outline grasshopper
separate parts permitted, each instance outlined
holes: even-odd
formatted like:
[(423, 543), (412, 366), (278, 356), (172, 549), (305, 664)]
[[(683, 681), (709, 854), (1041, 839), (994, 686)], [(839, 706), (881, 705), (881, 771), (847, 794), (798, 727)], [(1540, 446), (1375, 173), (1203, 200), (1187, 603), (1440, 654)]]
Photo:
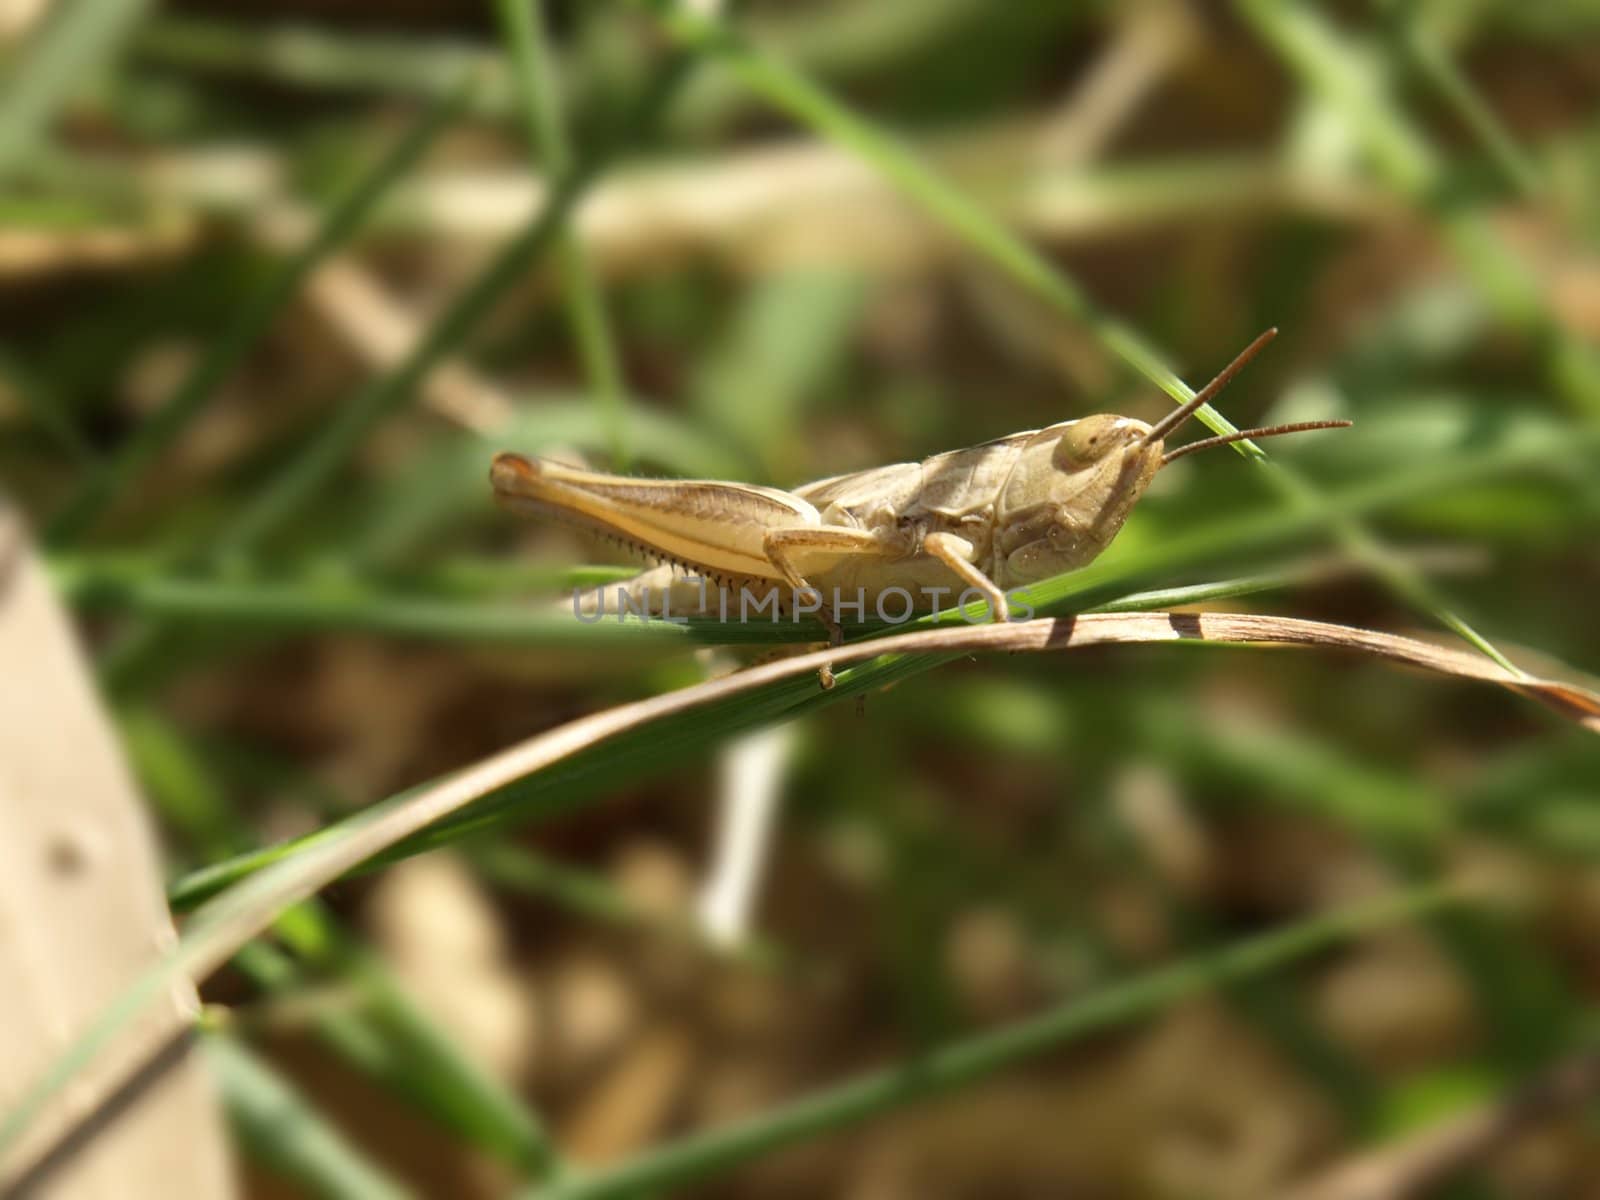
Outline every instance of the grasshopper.
[[(729, 587), (753, 584), (819, 598), (814, 612), (837, 646), (843, 638), (837, 615), (840, 594), (856, 596), (855, 611), (891, 591), (907, 594), (915, 608), (917, 597), (981, 595), (996, 620), (1010, 619), (1006, 591), (1084, 566), (1108, 547), (1160, 468), (1188, 453), (1241, 440), (1348, 425), (1348, 421), (1316, 421), (1237, 431), (1166, 451), (1165, 439), (1219, 392), (1275, 334), (1271, 329), (1257, 338), (1197, 395), (1154, 424), (1111, 414), (1091, 415), (928, 458), (822, 479), (790, 491), (726, 481), (646, 479), (593, 472), (505, 451), (494, 458), (491, 483), (502, 506), (519, 513), (550, 517), (585, 526)], [(829, 588), (836, 600), (832, 615), (819, 602)]]

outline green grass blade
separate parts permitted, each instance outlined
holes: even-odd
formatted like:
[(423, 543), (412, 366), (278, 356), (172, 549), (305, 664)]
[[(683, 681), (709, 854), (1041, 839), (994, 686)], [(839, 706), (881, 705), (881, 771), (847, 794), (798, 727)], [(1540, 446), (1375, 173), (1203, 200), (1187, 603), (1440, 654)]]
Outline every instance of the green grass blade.
[(646, 931), (694, 947), (709, 956), (737, 962), (757, 970), (772, 971), (786, 965), (783, 950), (766, 939), (750, 935), (730, 945), (711, 938), (698, 920), (659, 913), (639, 905), (604, 877), (563, 863), (520, 846), (497, 841), (467, 850), (470, 861), (493, 885), (524, 894), (542, 897), (597, 923)]
[[(1448, 792), (1402, 773), (1379, 768), (1317, 737), (1275, 729), (1269, 737), (1178, 705), (1161, 705), (1141, 717), (1141, 736), (1176, 760), (1186, 779), (1221, 781), (1217, 796), (1257, 795), (1344, 828), (1363, 839), (1400, 877), (1419, 881), (1436, 876), (1454, 838), (1469, 823), (1479, 835), (1493, 832), (1476, 824)], [(1530, 939), (1519, 937), (1513, 923), (1487, 919), (1488, 914), (1462, 912), (1439, 915), (1429, 923), (1434, 938), (1453, 961), (1478, 1007), (1488, 1046), (1512, 1073), (1534, 1068), (1553, 1040), (1572, 1030), (1578, 1004), (1550, 961), (1541, 957)], [(1523, 802), (1539, 808), (1543, 798), (1531, 793)]]
[[(676, 763), (722, 739), (908, 679), (961, 655), (941, 647), (868, 656), (878, 643), (865, 640), (834, 651), (837, 685), (831, 690), (818, 689), (813, 678), (799, 676), (797, 659), (778, 669), (772, 664), (739, 674), (738, 696), (698, 699), (692, 712), (669, 711), (685, 694), (673, 693), (639, 704), (667, 708), (647, 725), (623, 727), (600, 744), (584, 744), (519, 776), (499, 779), (471, 800), (394, 839), (373, 856), (350, 863), (366, 869), (460, 841), (511, 821), (547, 820), (645, 771)], [(404, 808), (416, 793), (455, 786), (448, 780), (413, 788), (362, 814), (294, 841), (210, 865), (175, 882), (168, 892), (169, 903), (177, 910), (188, 909), (251, 876), (324, 845), (332, 849), (354, 837), (384, 810)], [(847, 656), (858, 664), (837, 670), (838, 660)], [(925, 625), (905, 636), (916, 637), (933, 633)], [(538, 739), (513, 753), (535, 753)], [(759, 672), (788, 675), (761, 682)], [(620, 709), (590, 719), (611, 720)], [(481, 766), (486, 773), (498, 759), (490, 759)], [(563, 727), (563, 737), (576, 735), (573, 728)]]
[(559, 1165), (555, 1148), (541, 1121), (502, 1082), (486, 1073), (421, 1009), (380, 958), (370, 953), (320, 906), (308, 901), (284, 913), (274, 928), (283, 942), (316, 970), (354, 984), (363, 995), (365, 1024), (391, 1047), (389, 1081), (407, 1097), (455, 1131), (522, 1170), (546, 1176)]
[[(460, 344), (499, 296), (524, 277), (528, 269), (554, 244), (570, 210), (628, 137), (624, 136), (590, 151), (554, 184), (539, 215), (494, 258), (434, 322), (424, 338), (388, 376), (378, 379), (342, 406), (314, 440), (220, 535), (216, 549), (223, 554), (247, 552), (305, 505), (326, 484), (375, 425), (407, 400), (417, 384), (448, 354)], [(690, 63), (679, 57), (671, 61), (644, 90), (624, 131), (628, 134), (659, 115)]]
[(1538, 170), (1488, 104), (1467, 79), (1417, 6), (1405, 5), (1406, 11), (1395, 15), (1399, 25), (1397, 40), (1401, 50), (1420, 75), (1454, 109), (1488, 154), (1490, 159), (1511, 186), (1527, 198), (1537, 195), (1542, 188)]
[[(1448, 605), (1424, 575), (1398, 556), (1349, 514), (1337, 513), (1329, 516), (1328, 524), (1343, 547), (1372, 571), (1393, 594), (1420, 610), (1429, 612), (1444, 626), (1503, 668), (1514, 673), (1518, 670), (1503, 653)], [(1306, 487), (1298, 477), (1282, 471), (1277, 463), (1262, 463), (1262, 467), (1274, 475), (1283, 475), (1280, 492), (1300, 496), (1307, 507), (1327, 501)]]
[(1053, 1048), (1138, 1020), (1198, 992), (1265, 974), (1328, 947), (1463, 900), (1460, 892), (1435, 887), (1417, 889), (1322, 916), (1212, 952), (1199, 954), (1071, 1000), (1034, 1019), (956, 1042), (896, 1067), (872, 1073), (728, 1127), (636, 1155), (620, 1165), (582, 1176), (538, 1194), (548, 1200), (603, 1200), (665, 1191), (721, 1175), (742, 1163), (786, 1146), (815, 1138), (970, 1083)]
[(0, 179), (7, 175), (29, 152), (57, 109), (100, 65), (117, 51), (149, 6), (148, 0), (66, 0), (52, 6), (42, 30), (24, 47), (13, 50), (9, 57), (14, 72), (0, 91)]
[[(583, 359), (590, 387), (608, 429), (613, 469), (625, 471), (630, 461), (627, 412), (620, 361), (600, 287), (580, 237), (570, 225), (562, 230), (560, 253), (569, 320)], [(533, 152), (549, 177), (561, 177), (571, 169), (571, 160), (554, 72), (556, 67), (547, 41), (543, 0), (496, 0), (496, 7), (514, 65), (523, 114)]]
[(92, 471), (46, 526), (46, 541), (57, 547), (81, 536), (116, 498), (132, 487), (137, 477), (182, 433), (253, 344), (261, 337), (316, 267), (350, 238), (392, 184), (409, 170), (459, 114), (471, 88), (463, 83), (448, 101), (435, 107), (366, 170), (330, 208), (315, 234), (247, 301), (161, 407), (139, 426), (102, 470)]
[(227, 1036), (213, 1035), (205, 1040), (206, 1055), (219, 1083), (228, 1116), (248, 1153), (274, 1173), (297, 1184), (306, 1194), (329, 1200), (402, 1200), (412, 1194), (362, 1155), (319, 1114), (307, 1098), (250, 1051)]
[[(355, 579), (288, 580), (211, 579), (160, 574), (136, 563), (122, 566), (114, 558), (58, 558), (53, 564), (58, 587), (78, 606), (260, 630), (354, 630), (398, 636), (556, 646), (727, 644), (815, 640), (812, 626), (760, 621), (742, 625), (701, 618), (682, 625), (661, 621), (617, 620), (614, 613), (592, 626), (575, 621), (565, 606), (485, 604), (398, 593)], [(1359, 518), (1411, 501), (1447, 494), (1450, 489), (1518, 471), (1584, 462), (1600, 443), (1600, 430), (1561, 440), (1531, 439), (1471, 453), (1432, 457), (1409, 472), (1390, 474), (1328, 494), (1320, 508), (1301, 507), (1213, 520), (1183, 535), (1108, 556), (1085, 568), (1037, 584), (1019, 593), (1042, 614), (1060, 615), (1106, 604), (1139, 583), (1285, 543), (1321, 528), (1331, 518)], [(1151, 594), (1163, 603), (1193, 603), (1246, 593), (1181, 589)], [(942, 623), (924, 618), (901, 629)], [(961, 621), (960, 614), (949, 614), (941, 622)]]
[(1438, 156), (1373, 78), (1362, 57), (1316, 6), (1261, 0), (1235, 0), (1235, 8), (1269, 46), (1344, 118), (1388, 184), (1435, 222), (1466, 274), (1504, 322), (1530, 338), (1542, 356), (1545, 375), (1552, 389), (1589, 422), (1600, 420), (1600, 355), (1547, 312), (1542, 291), (1529, 266), (1482, 212), (1450, 205), (1440, 189), (1442, 169)]
[(380, 98), (432, 101), (446, 95), (462, 72), (476, 73), (483, 81), (470, 100), (473, 114), (500, 118), (513, 112), (513, 93), (501, 57), (486, 50), (481, 40), (421, 35), (413, 31), (391, 34), (369, 27), (340, 27), (329, 21), (297, 20), (229, 20), (189, 13), (178, 14), (170, 8), (144, 23), (132, 41), (131, 54), (141, 63), (235, 83), (259, 80), (283, 89), (326, 90), (345, 95), (371, 93)]
[(51, 393), (46, 384), (27, 368), (7, 349), (0, 347), (0, 385), (16, 397), (28, 420), (55, 445), (57, 451), (81, 469), (93, 469), (97, 463), (97, 452), (59, 397)]
[(408, 400), (419, 381), (462, 341), (500, 295), (525, 276), (526, 271), (555, 243), (562, 221), (599, 165), (593, 161), (557, 184), (536, 220), (508, 244), (453, 302), (394, 371), (372, 383), (339, 406), (329, 422), (248, 507), (230, 523), (217, 542), (217, 551), (224, 555), (251, 552), (261, 540), (302, 509), (328, 483), (374, 426)]
[[(523, 1171), (541, 1170), (554, 1156), (541, 1122), (506, 1086), (474, 1063), (426, 1016), (377, 956), (367, 953), (327, 909), (312, 899), (286, 910), (273, 925), (278, 939), (298, 957), (294, 960), (273, 945), (259, 940), (241, 949), (233, 963), (265, 991), (276, 996), (290, 995), (310, 978), (335, 979), (360, 995), (360, 1008), (319, 1011), (313, 1021), (320, 1037), (346, 1060), (443, 1125)], [(240, 847), (247, 829), (228, 801), (231, 780), (224, 780), (196, 745), (178, 728), (147, 708), (121, 714), (122, 735), (140, 780), (164, 823), (185, 841), (217, 859)]]
[[(110, 1051), (148, 1007), (182, 977), (202, 979), (290, 907), (348, 872), (472, 834), (541, 799), (540, 816), (570, 805), (605, 772), (647, 764), (656, 769), (685, 751), (823, 703), (833, 703), (971, 652), (1005, 647), (1038, 651), (1093, 644), (1096, 625), (1117, 640), (1125, 628), (1136, 641), (1185, 641), (1166, 614), (1150, 618), (1104, 616), (1029, 628), (992, 624), (980, 629), (917, 631), (894, 640), (830, 648), (594, 713), (526, 740), (438, 781), (412, 788), (298, 842), (271, 850), (265, 867), (257, 857), (237, 859), (199, 873), (173, 892), (193, 895), (231, 883), (191, 918), (176, 948), (130, 984), (22, 1095), (16, 1107), (0, 1124), (0, 1154), (11, 1148), (59, 1093)], [(1210, 643), (1232, 647), (1263, 640), (1366, 648), (1372, 654), (1507, 687), (1592, 728), (1600, 728), (1600, 699), (1569, 685), (1521, 683), (1474, 660), (1389, 636), (1323, 629), (1316, 623), (1220, 616), (1192, 619)], [(116, 1060), (125, 1068), (149, 1050), (148, 1037), (135, 1035)], [(834, 665), (837, 683), (830, 691), (818, 688), (815, 673), (824, 662)], [(1092, 631), (1083, 640), (1070, 637), (1080, 627)]]
[[(980, 206), (932, 170), (907, 146), (849, 110), (806, 76), (774, 56), (762, 52), (723, 23), (668, 0), (636, 0), (652, 10), (679, 44), (714, 58), (757, 93), (807, 127), (854, 152), (941, 223), (1023, 287), (1051, 303), (1064, 314), (1090, 327), (1110, 350), (1180, 404), (1192, 398), (1194, 394), (1135, 330), (1100, 310), (1086, 294)], [(1196, 416), (1216, 432), (1233, 432), (1234, 427), (1207, 405)]]
[[(951, 231), (979, 251), (1016, 282), (1053, 304), (1065, 315), (1088, 326), (1107, 348), (1182, 405), (1195, 394), (1162, 360), (1159, 354), (1131, 327), (1101, 311), (1084, 292), (982, 208), (934, 172), (902, 144), (859, 117), (797, 71), (748, 43), (719, 21), (667, 0), (646, 0), (667, 29), (682, 44), (711, 55), (782, 110), (841, 145), (855, 151)], [(1425, 579), (1382, 550), (1377, 540), (1346, 522), (1335, 529), (1350, 548), (1367, 556), (1396, 593), (1433, 613), (1437, 620), (1504, 667), (1509, 660), (1435, 594)], [(1319, 499), (1314, 485), (1279, 464), (1267, 477), (1280, 494), (1296, 503), (1315, 504)], [(1417, 174), (1430, 168), (1411, 161), (1422, 152), (1412, 142), (1385, 148), (1394, 160)], [(1237, 433), (1237, 428), (1208, 404), (1197, 411), (1196, 418), (1217, 433)], [(1252, 441), (1234, 442), (1234, 451), (1265, 466), (1267, 457)], [(1379, 133), (1393, 133), (1389, 125), (1377, 119)]]

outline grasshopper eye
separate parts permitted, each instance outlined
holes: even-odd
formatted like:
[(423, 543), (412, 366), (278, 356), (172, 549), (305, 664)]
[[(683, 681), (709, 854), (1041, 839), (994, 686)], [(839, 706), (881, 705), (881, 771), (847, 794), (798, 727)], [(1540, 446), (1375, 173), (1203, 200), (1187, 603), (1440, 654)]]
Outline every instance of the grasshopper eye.
[(1091, 464), (1104, 457), (1121, 441), (1116, 435), (1120, 419), (1108, 414), (1097, 414), (1073, 422), (1058, 440), (1053, 458), (1057, 467), (1067, 470), (1077, 469)]

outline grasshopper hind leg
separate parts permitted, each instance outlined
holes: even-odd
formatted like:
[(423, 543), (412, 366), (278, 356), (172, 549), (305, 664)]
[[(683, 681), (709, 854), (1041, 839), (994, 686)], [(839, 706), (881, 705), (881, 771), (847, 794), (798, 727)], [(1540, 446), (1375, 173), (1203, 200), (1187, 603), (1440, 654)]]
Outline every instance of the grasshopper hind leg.
[[(872, 532), (840, 526), (771, 529), (763, 538), (763, 553), (781, 573), (786, 583), (798, 593), (809, 591), (820, 595), (820, 591), (805, 578), (794, 562), (794, 555), (813, 552), (894, 557), (903, 552), (897, 543), (890, 543)], [(820, 604), (817, 616), (828, 631), (830, 643), (834, 648), (843, 644), (843, 630), (836, 617), (824, 604)], [(835, 682), (831, 666), (826, 664), (818, 670), (819, 680), (824, 689), (831, 689)]]

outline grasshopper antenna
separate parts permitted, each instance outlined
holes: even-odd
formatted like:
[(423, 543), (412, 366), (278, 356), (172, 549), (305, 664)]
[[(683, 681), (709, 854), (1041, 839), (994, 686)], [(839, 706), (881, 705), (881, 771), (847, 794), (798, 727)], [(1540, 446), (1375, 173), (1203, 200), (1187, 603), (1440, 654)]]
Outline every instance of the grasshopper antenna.
[(1230, 383), (1233, 378), (1271, 341), (1277, 336), (1278, 328), (1272, 327), (1261, 333), (1214, 378), (1190, 400), (1156, 423), (1144, 437), (1143, 444), (1148, 445), (1161, 440), (1181, 425), (1201, 407), (1205, 405)]
[(1348, 420), (1318, 420), (1242, 430), (1201, 440), (1181, 447), (1162, 456), (1162, 466), (1194, 452), (1249, 439), (1259, 439), (1312, 430), (1349, 427), (1353, 423)]

